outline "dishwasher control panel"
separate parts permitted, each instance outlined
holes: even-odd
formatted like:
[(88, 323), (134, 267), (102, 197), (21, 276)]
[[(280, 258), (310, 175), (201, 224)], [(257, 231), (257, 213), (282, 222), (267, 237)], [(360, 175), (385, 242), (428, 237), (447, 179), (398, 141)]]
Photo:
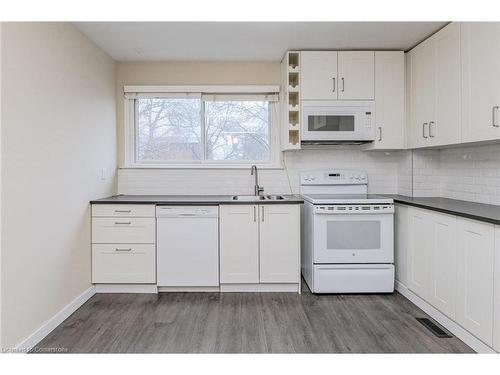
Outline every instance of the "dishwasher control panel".
[(219, 206), (156, 206), (156, 217), (178, 217), (176, 218), (185, 217), (218, 217), (219, 210)]

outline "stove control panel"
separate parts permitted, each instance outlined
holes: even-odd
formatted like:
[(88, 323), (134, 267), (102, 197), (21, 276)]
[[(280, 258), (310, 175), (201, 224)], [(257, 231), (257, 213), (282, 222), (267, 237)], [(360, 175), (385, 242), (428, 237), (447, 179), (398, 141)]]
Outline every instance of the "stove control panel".
[(350, 205), (346, 204), (340, 205), (314, 205), (314, 213), (317, 214), (383, 214), (394, 213), (394, 204), (354, 204)]
[(368, 184), (368, 177), (366, 172), (353, 170), (325, 170), (321, 171), (315, 171), (305, 172), (301, 174), (301, 185), (364, 185)]

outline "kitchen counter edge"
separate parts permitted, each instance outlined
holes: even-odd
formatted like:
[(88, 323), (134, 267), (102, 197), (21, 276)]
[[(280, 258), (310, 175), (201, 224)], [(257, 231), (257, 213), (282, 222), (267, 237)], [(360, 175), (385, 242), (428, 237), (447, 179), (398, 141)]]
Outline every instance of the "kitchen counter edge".
[(384, 195), (393, 199), (394, 203), (398, 203), (448, 214), (466, 218), (474, 220), (486, 222), (497, 225), (500, 225), (500, 206), (453, 199), (437, 197), (412, 197), (401, 195), (388, 195), (384, 194)]
[(247, 205), (258, 204), (301, 204), (305, 201), (299, 196), (293, 195), (279, 194), (288, 199), (285, 200), (274, 200), (252, 201), (243, 201), (233, 200), (231, 195), (220, 195), (216, 196), (206, 195), (149, 195), (118, 195), (90, 201), (90, 204), (144, 204), (167, 205), (210, 205), (233, 204)]

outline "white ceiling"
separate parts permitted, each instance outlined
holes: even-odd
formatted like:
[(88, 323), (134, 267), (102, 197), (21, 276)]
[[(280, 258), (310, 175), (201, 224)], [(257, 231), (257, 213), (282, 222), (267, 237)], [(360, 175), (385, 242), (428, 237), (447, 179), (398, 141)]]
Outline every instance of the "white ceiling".
[(204, 60), (223, 61), (279, 61), (287, 49), (388, 49), (407, 50), (445, 25), (445, 22), (81, 22), (74, 25), (78, 28), (105, 51), (118, 61)]

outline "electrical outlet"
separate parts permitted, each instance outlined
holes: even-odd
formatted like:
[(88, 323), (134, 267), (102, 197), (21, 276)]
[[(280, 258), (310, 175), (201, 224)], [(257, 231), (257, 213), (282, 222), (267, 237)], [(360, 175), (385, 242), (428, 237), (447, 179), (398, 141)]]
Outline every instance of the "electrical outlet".
[(101, 181), (106, 181), (107, 179), (107, 169), (104, 167), (102, 167), (100, 173), (100, 177)]

